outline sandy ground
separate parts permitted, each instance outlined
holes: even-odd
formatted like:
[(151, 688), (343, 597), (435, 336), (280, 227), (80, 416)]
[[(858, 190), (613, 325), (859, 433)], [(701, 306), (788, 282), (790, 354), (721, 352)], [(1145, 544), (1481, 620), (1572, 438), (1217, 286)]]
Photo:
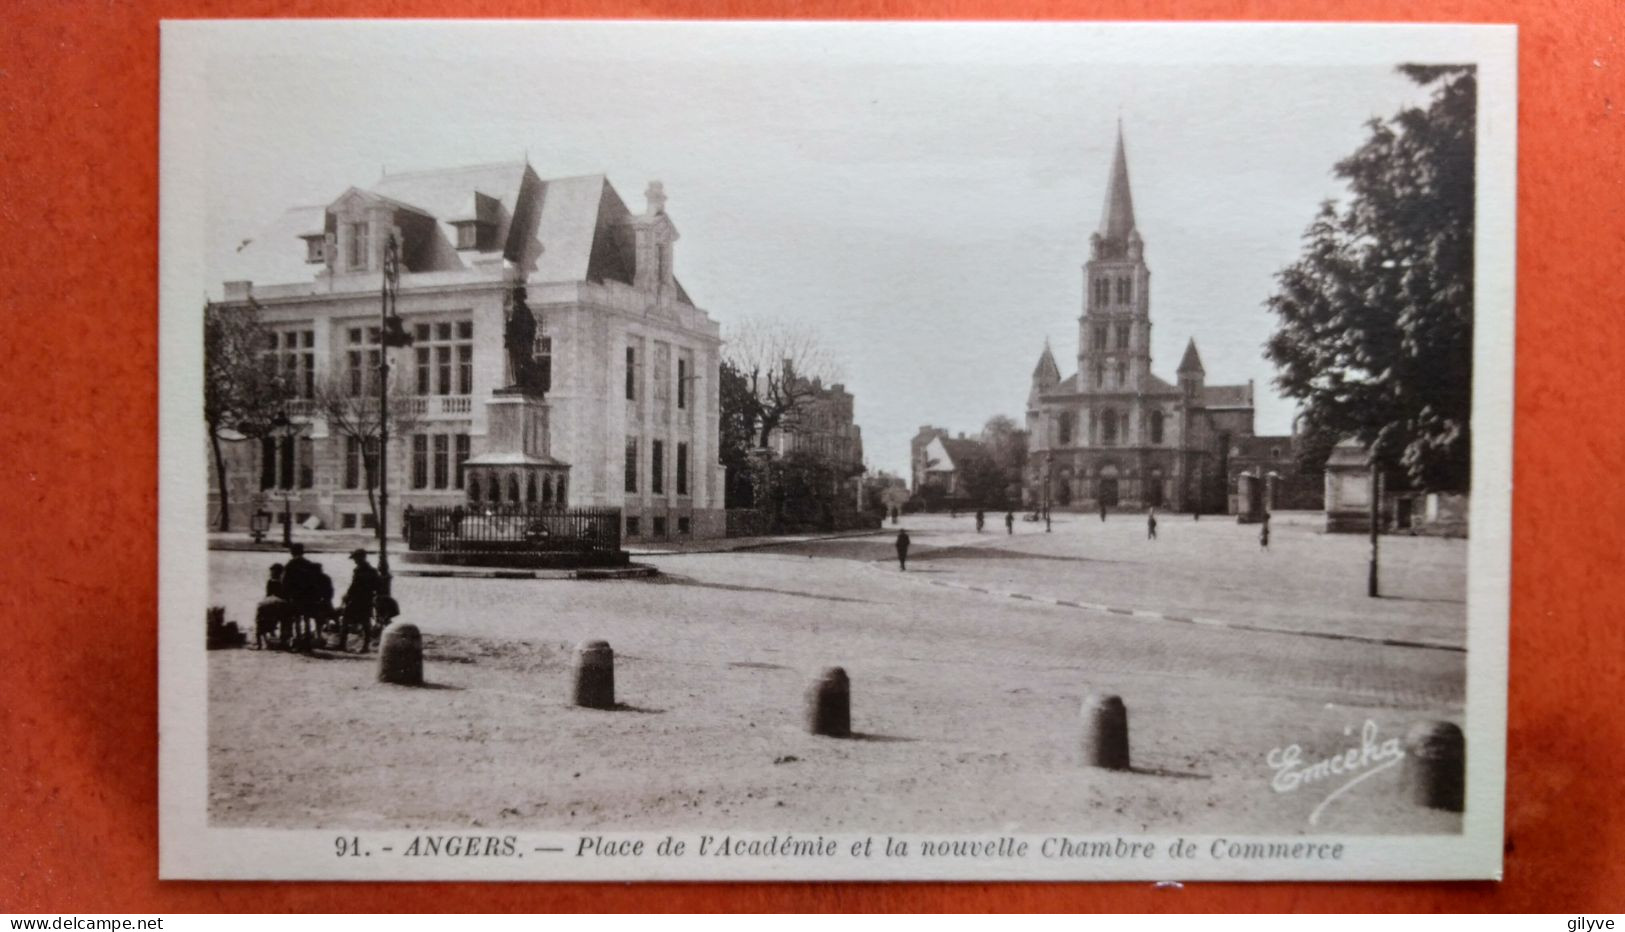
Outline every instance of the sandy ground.
[[(1165, 520), (1158, 542), (1144, 542), (1141, 522), (1064, 520), (1050, 536), (1018, 523), (1018, 535), (976, 535), (966, 519), (908, 518), (918, 557), (905, 575), (888, 563), (890, 539), (811, 542), (771, 551), (655, 557), (666, 576), (647, 581), (397, 579), (406, 618), (426, 632), (428, 689), (377, 685), (372, 657), (223, 651), (210, 654), (210, 814), (215, 824), (323, 828), (671, 829), (933, 831), (1441, 832), (1459, 829), (1459, 818), (1410, 804), (1396, 766), (1362, 781), (1309, 817), (1343, 780), (1276, 793), (1265, 755), (1295, 743), (1309, 761), (1355, 746), (1368, 719), (1386, 740), (1422, 719), (1461, 720), (1464, 653), (1151, 621), (926, 584), (934, 573), (1060, 596), (1085, 590), (1093, 600), (1149, 608), (1201, 604), (1205, 613), (1293, 628), (1462, 637), (1465, 550), (1458, 541), (1384, 539), (1411, 599), (1368, 600), (1340, 592), (1351, 577), (1364, 592), (1364, 546), (1282, 525), (1269, 555), (1255, 556), (1256, 530), (1218, 521)], [(1078, 766), (1079, 704), (1092, 689), (1121, 694), (1129, 710), (1134, 772), (1112, 773)], [(803, 694), (812, 675), (838, 663), (852, 676), (854, 741), (817, 738), (802, 731)], [(567, 704), (573, 645), (595, 637), (615, 646), (618, 711), (590, 711)], [(248, 617), (267, 554), (211, 553), (212, 594), (239, 622)]]

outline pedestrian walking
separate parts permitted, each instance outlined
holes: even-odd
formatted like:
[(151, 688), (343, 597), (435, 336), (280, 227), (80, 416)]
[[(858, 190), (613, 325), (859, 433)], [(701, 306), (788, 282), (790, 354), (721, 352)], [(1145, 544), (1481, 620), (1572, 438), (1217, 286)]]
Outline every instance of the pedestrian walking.
[(1154, 507), (1148, 509), (1147, 529), (1148, 533), (1148, 539), (1153, 540), (1157, 539), (1157, 520)]
[(985, 511), (979, 508), (976, 513), (975, 519), (977, 532), (980, 533), (983, 531), (985, 524)]
[(1014, 522), (1013, 511), (1007, 511), (1005, 518), (1005, 522), (1008, 535), (1013, 535), (1013, 530)]
[(1051, 533), (1051, 516), (1049, 510), (1046, 508), (1044, 512), (1044, 520), (1046, 533)]
[(1267, 550), (1269, 546), (1270, 528), (1269, 524), (1270, 520), (1270, 513), (1264, 512), (1260, 533), (1260, 545), (1262, 550)]
[(1107, 506), (1105, 500), (1102, 498), (1099, 503), (1099, 508), (1100, 518), (1103, 523), (1107, 518)]
[(906, 562), (910, 545), (910, 537), (905, 529), (900, 529), (895, 542), (895, 546), (900, 567), (900, 571), (906, 571)]
[(378, 571), (367, 562), (367, 551), (357, 548), (348, 557), (356, 564), (350, 584), (343, 598), (339, 631), (338, 649), (342, 652), (347, 649), (349, 630), (353, 624), (361, 629), (363, 638), (362, 653), (370, 650), (372, 630), (371, 621), (375, 603), (381, 588), (381, 581)]

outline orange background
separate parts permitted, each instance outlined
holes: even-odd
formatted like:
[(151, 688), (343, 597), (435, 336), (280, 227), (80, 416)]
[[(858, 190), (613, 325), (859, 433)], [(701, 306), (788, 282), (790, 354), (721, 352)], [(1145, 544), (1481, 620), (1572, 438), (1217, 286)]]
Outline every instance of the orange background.
[[(1625, 6), (1617, 0), (1137, 0), (677, 0), (647, 4), (629, 0), (437, 2), (433, 0), (139, 0), (10, 0), (0, 8), (0, 342), (6, 360), (0, 378), (0, 605), (0, 911), (559, 910), (1526, 910), (1572, 912), (1625, 909), (1625, 830), (1617, 816), (1625, 757), (1622, 543), (1625, 443), (1622, 427), (1625, 233)], [(1521, 26), (1513, 604), (1505, 882), (1498, 884), (1192, 885), (1173, 893), (1141, 884), (794, 884), (706, 885), (214, 883), (157, 881), (156, 483), (158, 19), (262, 16), (1225, 19), (1512, 22)]]

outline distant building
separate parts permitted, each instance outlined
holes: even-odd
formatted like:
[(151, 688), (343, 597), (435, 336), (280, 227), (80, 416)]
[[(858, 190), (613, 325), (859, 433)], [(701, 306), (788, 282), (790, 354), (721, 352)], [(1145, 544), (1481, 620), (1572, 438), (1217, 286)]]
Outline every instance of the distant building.
[(939, 489), (945, 501), (968, 498), (964, 482), (963, 466), (972, 459), (989, 455), (986, 445), (980, 440), (968, 438), (962, 433), (955, 437), (948, 437), (945, 431), (931, 436), (922, 447), (921, 470), (916, 482), (916, 494), (929, 487)]
[(1061, 507), (1142, 509), (1148, 507), (1224, 512), (1232, 510), (1236, 477), (1242, 469), (1267, 465), (1257, 451), (1281, 454), (1267, 459), (1272, 468), (1287, 468), (1292, 438), (1255, 437), (1253, 384), (1210, 385), (1194, 340), (1188, 341), (1173, 384), (1153, 374), (1151, 367), (1150, 271), (1145, 258), (1145, 244), (1136, 224), (1122, 133), (1119, 129), (1100, 226), (1091, 239), (1075, 373), (1063, 377), (1049, 346), (1045, 346), (1032, 375), (1027, 410), (1029, 449), (1024, 495), (1029, 504)]
[[(690, 298), (674, 275), (673, 246), (678, 237), (659, 182), (649, 184), (645, 210), (633, 213), (603, 175), (543, 180), (526, 162), (385, 175), (367, 187), (350, 187), (328, 204), (290, 209), (239, 251), (223, 291), (223, 307), (258, 315), (275, 336), (274, 358), (294, 378), (300, 398), (288, 412), (304, 432), (286, 443), (233, 443), (227, 469), (233, 511), (241, 512), (269, 498), (284, 500), (297, 520), (315, 519), (329, 528), (372, 525), (363, 468), (377, 453), (331, 430), (311, 401), (317, 384), (331, 379), (358, 395), (376, 394), (383, 255), (390, 233), (402, 244), (398, 311), (415, 346), (391, 351), (393, 375), (411, 394), (412, 430), (391, 437), (387, 477), (393, 526), (406, 506), (529, 502), (621, 508), (626, 538), (723, 535), (723, 473), (718, 461), (719, 327)], [(521, 288), (535, 326), (531, 357), (520, 361), (542, 398), (524, 429), (527, 453), (486, 452), (491, 409), (516, 379), (509, 315)], [(542, 479), (514, 481), (527, 468)], [(478, 487), (474, 470), (495, 478)]]
[[(951, 437), (951, 433), (946, 429), (924, 424), (910, 441), (911, 451), (910, 459), (911, 465), (910, 487), (915, 493), (919, 493), (926, 483), (932, 462), (932, 455), (929, 448), (934, 440)], [(937, 454), (939, 458), (947, 454), (939, 450)]]
[(783, 424), (769, 434), (769, 447), (780, 457), (795, 452), (809, 454), (840, 469), (861, 473), (864, 461), (861, 429), (854, 421), (854, 399), (841, 382), (825, 387), (820, 378), (798, 380), (798, 392), (805, 392)]

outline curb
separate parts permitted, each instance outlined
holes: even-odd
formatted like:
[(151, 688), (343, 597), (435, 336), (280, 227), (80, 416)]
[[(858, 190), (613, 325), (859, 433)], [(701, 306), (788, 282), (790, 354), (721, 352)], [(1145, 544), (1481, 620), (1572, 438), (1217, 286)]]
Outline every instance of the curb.
[[(1033, 603), (1134, 618), (1253, 632), (1372, 644), (1385, 646), (1467, 653), (1467, 647), (1443, 643), (1347, 634), (1306, 631), (1255, 625), (1208, 617), (1182, 615), (1043, 596), (1005, 590), (991, 589), (966, 583), (931, 579), (920, 581), (930, 585)], [(864, 564), (877, 572), (885, 563), (871, 562)]]
[(660, 575), (658, 568), (645, 564), (633, 564), (629, 567), (608, 569), (588, 568), (572, 570), (512, 570), (490, 569), (486, 570), (406, 569), (394, 571), (393, 575), (426, 578), (491, 579), (526, 580), (567, 580), (571, 579), (589, 581), (650, 578)]

